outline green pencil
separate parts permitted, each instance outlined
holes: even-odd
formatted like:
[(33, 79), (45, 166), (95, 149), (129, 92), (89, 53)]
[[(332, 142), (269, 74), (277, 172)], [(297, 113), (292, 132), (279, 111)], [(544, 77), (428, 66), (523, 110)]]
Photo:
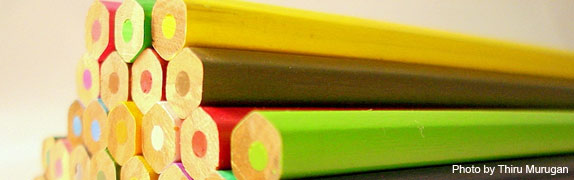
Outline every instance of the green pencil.
[(420, 111), (396, 110), (394, 111), (257, 111), (250, 114), (237, 125), (232, 134), (231, 141), (231, 156), (233, 172), (238, 179), (259, 178), (267, 179), (294, 178), (400, 168), (509, 158), (574, 152), (574, 111), (529, 111), (507, 110), (503, 111), (489, 110), (474, 111), (458, 110), (434, 110)]
[(234, 176), (232, 171), (230, 170), (219, 170), (218, 169), (216, 177), (217, 176), (218, 176), (217, 179), (232, 180), (236, 180), (235, 176)]
[(117, 10), (115, 18), (115, 43), (117, 51), (125, 62), (132, 63), (141, 52), (146, 48), (151, 46), (152, 39), (151, 38), (151, 16), (153, 7), (155, 3), (155, 0), (125, 0)]

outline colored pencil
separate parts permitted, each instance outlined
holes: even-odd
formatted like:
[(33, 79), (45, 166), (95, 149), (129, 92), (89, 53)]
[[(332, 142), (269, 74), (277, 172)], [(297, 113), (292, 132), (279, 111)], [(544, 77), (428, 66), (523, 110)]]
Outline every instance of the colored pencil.
[(115, 18), (115, 43), (117, 51), (124, 61), (131, 64), (141, 52), (146, 48), (151, 46), (152, 39), (151, 38), (151, 18), (152, 10), (155, 0), (124, 0), (117, 10)]
[(111, 110), (108, 116), (107, 126), (109, 127), (108, 146), (108, 150), (116, 162), (122, 167), (131, 157), (142, 154), (141, 144), (141, 130), (143, 114), (139, 110), (133, 102), (121, 102), (120, 104)]
[(193, 180), (185, 170), (182, 164), (180, 163), (173, 163), (166, 168), (164, 172), (159, 175), (159, 180)]
[(518, 107), (531, 108), (535, 107), (570, 108), (574, 107), (574, 81), (564, 79), (542, 78), (537, 77), (469, 70), (365, 60), (306, 56), (234, 50), (200, 48), (185, 49), (169, 63), (167, 70), (166, 98), (181, 119), (188, 117), (191, 111), (199, 105), (210, 106), (300, 106), (379, 107), (415, 106), (454, 107)]
[[(75, 71), (77, 99), (68, 108), (66, 137), (47, 137), (42, 143), (42, 165), (44, 173), (35, 179), (61, 180), (76, 179), (156, 179), (203, 180), (337, 178), (387, 178), (402, 173), (404, 178), (437, 178), (452, 177), (430, 173), (418, 177), (416, 171), (426, 168), (427, 172), (448, 169), (452, 166), (479, 162), (505, 164), (563, 165), (556, 160), (570, 161), (574, 148), (574, 51), (556, 49), (398, 24), (268, 5), (238, 0), (94, 0), (88, 11), (85, 27), (86, 51), (81, 58)], [(520, 176), (504, 174), (502, 178), (516, 178)], [(534, 161), (511, 159), (528, 158)]]
[(111, 109), (122, 102), (131, 100), (130, 87), (131, 89), (131, 80), (130, 76), (131, 72), (131, 64), (128, 64), (123, 61), (116, 51), (113, 51), (106, 59), (101, 66), (101, 77), (100, 75), (101, 83), (101, 98), (105, 105)]
[(195, 109), (192, 113), (193, 114), (182, 122), (180, 137), (181, 160), (186, 170), (192, 178), (197, 179), (214, 178), (219, 176), (212, 175), (215, 170), (222, 170), (231, 169), (230, 158), (230, 147), (231, 133), (235, 126), (250, 112), (256, 110), (281, 110), (300, 111), (323, 110), (360, 110), (359, 108), (355, 109), (343, 108), (270, 108), (238, 107), (208, 107), (204, 106)]
[(152, 15), (152, 30), (153, 46), (164, 59), (170, 60), (186, 46), (242, 49), (326, 56), (349, 57), (432, 65), (491, 71), (565, 78), (574, 78), (574, 53), (570, 52), (464, 35), (351, 17), (314, 12), (293, 9), (235, 0), (218, 1), (204, 0), (157, 0)]
[(44, 139), (42, 145), (42, 155), (41, 153), (43, 171), (46, 173), (52, 161), (52, 159), (50, 159), (50, 156), (52, 148), (55, 144), (57, 139), (61, 139), (63, 137), (55, 137), (51, 136)]
[(140, 110), (145, 114), (156, 102), (165, 101), (165, 82), (167, 62), (160, 58), (154, 50), (150, 48), (143, 51), (137, 58), (133, 64), (131, 77), (133, 82), (131, 90), (132, 98)]
[(180, 161), (180, 144), (179, 142), (182, 119), (177, 118), (170, 106), (165, 102), (158, 102), (143, 116), (142, 123), (142, 142), (143, 154), (145, 158), (156, 173), (162, 173), (171, 163)]
[(181, 132), (181, 139), (180, 143), (181, 151), (181, 160), (186, 170), (193, 179), (204, 179), (213, 176), (213, 172), (218, 169), (230, 169), (230, 145), (231, 133), (236, 124), (254, 108), (199, 107), (195, 109), (190, 117), (183, 121)]
[(202, 85), (204, 77), (204, 72), (202, 67), (202, 63), (194, 53), (188, 49), (184, 49), (177, 57), (170, 61), (167, 67), (166, 78), (166, 86), (165, 91), (166, 95), (166, 99), (173, 109), (179, 118), (186, 118), (190, 115), (192, 110), (199, 106), (202, 101)]
[(400, 168), (459, 163), (476, 161), (574, 152), (574, 130), (574, 111), (564, 111), (472, 110), (436, 111), (398, 111), (255, 111), (242, 120), (233, 131), (231, 139), (231, 162), (234, 175), (239, 179), (270, 179), (307, 177)]
[(106, 148), (108, 144), (108, 136), (109, 132), (108, 129), (107, 118), (108, 110), (100, 99), (95, 100), (88, 104), (82, 115), (83, 133), (83, 141), (86, 148), (91, 154), (95, 153)]
[(86, 30), (85, 38), (87, 50), (87, 54), (90, 58), (94, 59), (98, 59), (98, 62), (103, 62), (110, 53), (115, 50), (114, 37), (114, 23), (116, 10), (120, 6), (121, 2), (95, 0), (89, 8), (85, 26)]
[(146, 161), (142, 156), (132, 156), (121, 169), (121, 178), (119, 179), (124, 179), (128, 180), (135, 179), (140, 180), (138, 179), (145, 180), (154, 180), (158, 179), (158, 175), (154, 172)]
[(79, 145), (74, 148), (73, 149), (71, 153), (70, 158), (69, 175), (70, 179), (78, 180), (83, 179), (89, 179), (90, 165), (90, 159), (89, 155), (87, 151), (83, 145)]
[(120, 178), (120, 166), (118, 166), (112, 158), (107, 149), (103, 149), (93, 154), (92, 158), (90, 162), (90, 177), (94, 179), (119, 180)]
[(75, 147), (82, 144), (82, 115), (84, 110), (84, 106), (77, 100), (75, 100), (70, 106), (68, 109), (67, 124), (68, 125), (67, 132), (67, 136), (66, 138), (70, 143), (72, 147)]
[(202, 108), (196, 108), (192, 113), (190, 117), (184, 120), (182, 124), (180, 136), (181, 160), (186, 170), (193, 179), (206, 179), (216, 170), (219, 164), (219, 154), (223, 153), (220, 149), (220, 143), (218, 137), (218, 130), (216, 124)]
[(233, 175), (232, 171), (228, 170), (218, 170), (220, 171), (212, 172), (211, 176), (208, 177), (207, 180), (236, 180), (235, 176)]
[(89, 58), (88, 54), (84, 54), (80, 60), (76, 72), (76, 87), (78, 98), (82, 104), (86, 105), (90, 103), (91, 101), (95, 100), (99, 97), (100, 93), (100, 67), (96, 59)]
[(46, 172), (46, 178), (52, 180), (69, 180), (69, 169), (71, 146), (69, 142), (65, 139), (58, 139), (53, 146), (50, 151), (50, 163), (49, 167)]

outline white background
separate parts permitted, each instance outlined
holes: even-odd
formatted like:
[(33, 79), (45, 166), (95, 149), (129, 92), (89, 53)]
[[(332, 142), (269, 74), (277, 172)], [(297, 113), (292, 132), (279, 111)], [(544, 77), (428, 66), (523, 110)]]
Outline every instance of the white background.
[[(65, 135), (67, 108), (75, 98), (74, 74), (77, 61), (85, 50), (84, 37), (84, 21), (88, 8), (92, 1), (88, 0), (0, 0), (0, 159), (0, 173), (3, 179), (29, 179), (41, 174), (40, 154), (43, 137), (54, 135)], [(253, 0), (255, 1), (307, 9), (348, 15), (420, 26), (463, 33), (535, 44), (574, 51), (574, 1), (568, 0), (549, 1), (545, 0), (480, 0), (360, 0)]]

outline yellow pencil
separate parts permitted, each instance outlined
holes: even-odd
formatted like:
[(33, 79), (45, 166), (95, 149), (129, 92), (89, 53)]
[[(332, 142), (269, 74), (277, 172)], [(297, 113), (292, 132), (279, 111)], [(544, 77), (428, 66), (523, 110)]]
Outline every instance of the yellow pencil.
[(134, 156), (132, 157), (122, 166), (121, 171), (120, 179), (133, 180), (157, 180), (159, 175), (155, 173), (147, 162), (143, 157), (138, 155), (139, 156)]
[(152, 15), (152, 33), (153, 45), (163, 59), (170, 60), (186, 46), (230, 48), (327, 56), (348, 57), (465, 68), (501, 72), (565, 78), (574, 78), (574, 52), (570, 52), (495, 40), (408, 26), (336, 15), (292, 9), (235, 0), (157, 0)]
[(142, 154), (141, 145), (141, 126), (142, 114), (135, 104), (131, 102), (122, 102), (110, 111), (107, 122), (108, 130), (108, 150), (118, 165), (123, 166), (131, 157)]

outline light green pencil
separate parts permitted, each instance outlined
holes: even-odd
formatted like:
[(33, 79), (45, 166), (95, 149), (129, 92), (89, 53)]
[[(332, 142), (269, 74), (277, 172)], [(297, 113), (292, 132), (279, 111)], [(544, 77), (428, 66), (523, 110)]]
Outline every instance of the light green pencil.
[(151, 47), (151, 16), (153, 7), (155, 3), (155, 0), (124, 0), (120, 7), (116, 10), (115, 23), (115, 35), (115, 45), (118, 53), (126, 63), (133, 63), (140, 53), (146, 48)]
[(231, 156), (233, 173), (239, 179), (270, 179), (307, 177), (389, 169), (465, 162), (574, 152), (574, 111), (529, 111), (507, 110), (503, 111), (491, 110), (422, 110), (418, 111), (400, 110), (386, 111), (255, 111), (242, 120), (233, 131), (231, 139)]

